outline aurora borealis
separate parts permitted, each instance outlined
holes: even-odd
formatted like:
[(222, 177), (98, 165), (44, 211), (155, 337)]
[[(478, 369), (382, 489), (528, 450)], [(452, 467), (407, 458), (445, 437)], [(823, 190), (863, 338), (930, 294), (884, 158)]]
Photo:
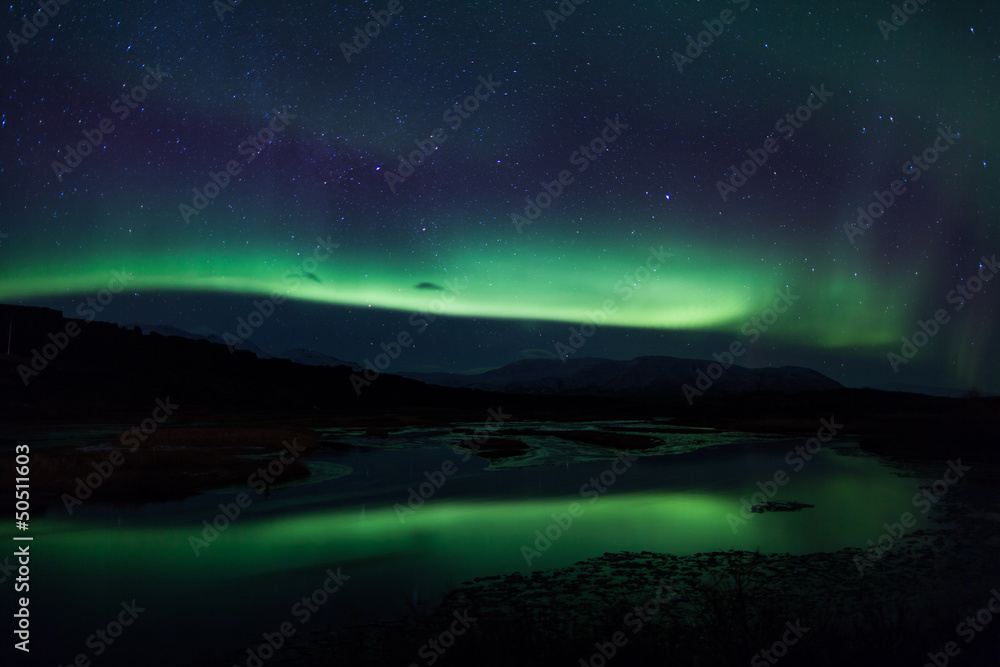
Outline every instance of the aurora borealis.
[[(615, 305), (579, 354), (623, 359), (648, 354), (706, 358), (725, 348), (785, 290), (800, 297), (749, 346), (747, 365), (806, 365), (849, 385), (998, 391), (1000, 327), (996, 288), (986, 283), (957, 310), (947, 296), (988, 271), (997, 243), (1000, 49), (997, 7), (909, 2), (894, 20), (894, 3), (612, 2), (369, 3), (177, 2), (53, 3), (57, 13), (26, 25), (39, 3), (18, 2), (7, 12), (0, 137), (0, 302), (55, 307), (72, 316), (118, 272), (130, 281), (97, 318), (223, 333), (269, 294), (288, 298), (254, 334), (253, 343), (272, 352), (301, 346), (358, 362), (411, 326), (413, 312), (438, 315), (392, 370), (482, 370), (530, 356), (552, 356), (571, 326), (591, 321), (609, 298)], [(896, 369), (886, 359), (943, 307), (951, 316), (909, 362)], [(611, 142), (607, 119), (628, 125)], [(534, 203), (532, 224), (517, 224)], [(867, 210), (872, 221), (851, 232)]]

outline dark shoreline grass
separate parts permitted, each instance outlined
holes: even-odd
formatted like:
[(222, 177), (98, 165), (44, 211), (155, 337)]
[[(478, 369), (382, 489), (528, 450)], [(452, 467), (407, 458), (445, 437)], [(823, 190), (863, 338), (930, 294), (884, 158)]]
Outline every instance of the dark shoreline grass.
[[(306, 453), (317, 450), (318, 439), (312, 430), (297, 428), (266, 428), (230, 426), (198, 428), (160, 428), (141, 440), (133, 433), (122, 431), (108, 441), (87, 446), (38, 449), (32, 453), (30, 466), (32, 490), (47, 505), (66, 505), (65, 493), (80, 500), (129, 504), (182, 499), (206, 491), (246, 483), (249, 477), (285, 451), (285, 442), (303, 448)], [(309, 469), (297, 457), (289, 463), (290, 454), (285, 454), (278, 483), (307, 478)], [(0, 474), (13, 479), (15, 464), (12, 459), (0, 461)]]
[[(467, 583), (446, 595), (437, 607), (391, 622), (345, 628), (300, 638), (278, 663), (320, 667), (332, 663), (357, 665), (426, 664), (427, 642), (448, 629), (457, 611), (477, 620), (437, 661), (437, 665), (572, 665), (604, 663), (590, 661), (618, 632), (620, 640), (608, 665), (755, 665), (753, 658), (780, 641), (790, 627), (808, 628), (782, 658), (781, 665), (923, 665), (929, 652), (941, 651), (947, 641), (955, 641), (955, 624), (982, 607), (991, 595), (988, 582), (957, 577), (940, 578), (932, 569), (913, 570), (912, 561), (926, 559), (926, 552), (914, 542), (865, 578), (859, 577), (852, 560), (862, 552), (857, 549), (797, 556), (734, 551), (677, 556), (647, 552), (606, 554), (560, 570), (492, 577)], [(990, 665), (1000, 647), (1000, 622), (963, 648), (964, 658), (958, 665)]]

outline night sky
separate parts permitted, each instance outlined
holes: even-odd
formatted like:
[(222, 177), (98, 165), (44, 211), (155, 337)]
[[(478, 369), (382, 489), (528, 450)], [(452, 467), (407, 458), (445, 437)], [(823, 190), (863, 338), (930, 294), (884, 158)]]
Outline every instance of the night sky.
[(1000, 325), (992, 259), (997, 253), (1000, 42), (998, 4), (909, 2), (910, 17), (887, 2), (562, 2), (513, 0), (498, 2), (225, 2), (51, 0), (52, 19), (27, 2), (12, 3), (6, 13), (0, 127), (0, 302), (49, 306), (75, 317), (110, 284), (117, 290), (96, 319), (237, 335), (240, 319), (261, 311), (247, 340), (273, 353), (300, 346), (361, 363), (406, 332), (413, 340), (388, 371), (485, 370), (526, 357), (553, 357), (582, 323), (602, 322), (572, 355), (624, 359), (650, 354), (706, 358), (742, 340), (745, 366), (806, 365), (852, 386), (1000, 391)]

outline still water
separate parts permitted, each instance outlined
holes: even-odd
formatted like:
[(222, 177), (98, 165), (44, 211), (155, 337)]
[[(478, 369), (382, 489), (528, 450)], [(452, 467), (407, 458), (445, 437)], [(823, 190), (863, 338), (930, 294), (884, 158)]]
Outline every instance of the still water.
[[(848, 442), (828, 445), (801, 466), (786, 456), (805, 439), (756, 438), (742, 434), (668, 434), (663, 447), (628, 460), (602, 450), (543, 434), (551, 425), (537, 424), (540, 435), (524, 438), (533, 448), (528, 456), (491, 463), (452, 448), (455, 437), (446, 430), (412, 429), (386, 440), (365, 439), (356, 431), (325, 430), (323, 440), (332, 445), (309, 459), (314, 475), (306, 482), (274, 489), (266, 498), (244, 487), (223, 490), (183, 501), (131, 507), (86, 503), (69, 515), (60, 505), (32, 523), (31, 568), (32, 664), (69, 665), (81, 653), (96, 664), (243, 664), (240, 655), (283, 622), (292, 622), (299, 636), (328, 627), (394, 617), (473, 577), (558, 568), (607, 552), (647, 550), (680, 554), (731, 549), (805, 553), (861, 547), (882, 533), (882, 525), (908, 511), (921, 480), (901, 475)], [(802, 511), (755, 514), (739, 525), (741, 499), (761, 490), (758, 483), (775, 491), (773, 501), (795, 501), (815, 506)], [(108, 626), (132, 600), (142, 610), (118, 638), (106, 643), (93, 633)], [(241, 491), (250, 499), (236, 519), (221, 518), (220, 504), (234, 508)], [(307, 599), (339, 572), (339, 591)], [(624, 428), (655, 434), (656, 426), (620, 424)], [(11, 576), (3, 582), (5, 606), (13, 596)], [(789, 475), (785, 485), (768, 485), (780, 470)], [(205, 521), (224, 529), (206, 532)]]

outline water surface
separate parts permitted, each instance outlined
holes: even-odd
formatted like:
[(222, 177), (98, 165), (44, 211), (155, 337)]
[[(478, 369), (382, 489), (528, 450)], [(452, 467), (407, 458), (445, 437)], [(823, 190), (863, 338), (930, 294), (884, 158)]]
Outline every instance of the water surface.
[[(302, 631), (394, 617), (473, 577), (558, 568), (608, 552), (647, 550), (681, 555), (734, 548), (799, 554), (862, 546), (883, 532), (882, 524), (909, 510), (920, 480), (902, 476), (848, 442), (828, 446), (796, 472), (785, 456), (804, 441), (708, 432), (664, 434), (664, 445), (629, 462), (608, 451), (546, 435), (544, 431), (595, 428), (595, 424), (537, 425), (539, 435), (526, 438), (533, 450), (524, 457), (490, 463), (451, 447), (457, 438), (447, 429), (409, 429), (386, 440), (365, 439), (357, 430), (324, 430), (324, 441), (338, 444), (309, 459), (314, 476), (306, 482), (275, 488), (267, 498), (250, 491), (251, 504), (208, 544), (192, 545), (192, 538), (205, 538), (203, 520), (211, 521), (245, 489), (226, 489), (183, 501), (131, 507), (86, 503), (70, 516), (59, 506), (33, 523), (31, 594), (36, 643), (32, 656), (65, 665), (81, 652), (95, 658), (86, 638), (116, 617), (122, 602), (134, 600), (146, 611), (99, 659), (101, 664), (180, 663), (193, 654), (232, 663), (244, 649), (287, 620)], [(773, 500), (805, 502), (815, 507), (798, 512), (752, 514), (745, 524), (733, 524), (745, 499), (780, 472), (788, 473), (788, 483), (776, 488)], [(295, 604), (314, 592), (337, 569), (349, 578), (338, 593), (306, 616)], [(622, 423), (616, 427), (633, 432), (658, 433), (656, 425)], [(424, 482), (427, 498), (414, 510), (406, 502)], [(430, 494), (429, 476), (443, 483)]]

